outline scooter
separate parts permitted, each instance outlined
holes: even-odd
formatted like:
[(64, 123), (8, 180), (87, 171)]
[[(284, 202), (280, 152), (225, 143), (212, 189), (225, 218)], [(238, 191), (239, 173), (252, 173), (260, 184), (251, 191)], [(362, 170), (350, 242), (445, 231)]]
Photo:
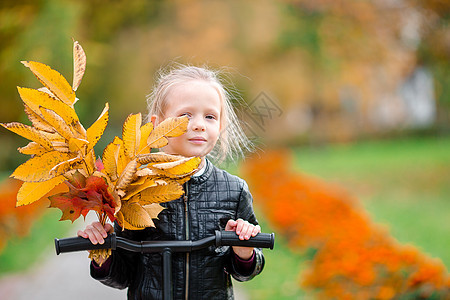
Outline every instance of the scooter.
[(99, 249), (110, 249), (114, 250), (119, 248), (134, 252), (147, 253), (161, 253), (163, 266), (163, 300), (169, 300), (173, 299), (172, 282), (172, 253), (177, 252), (190, 252), (212, 246), (218, 247), (223, 246), (238, 246), (264, 248), (268, 248), (273, 249), (275, 240), (275, 234), (261, 233), (247, 240), (240, 240), (237, 234), (231, 231), (215, 231), (215, 235), (195, 241), (186, 240), (176, 241), (135, 241), (120, 237), (113, 233), (108, 236), (103, 244), (92, 244), (89, 239), (78, 237), (59, 239), (55, 239), (56, 254), (79, 251)]

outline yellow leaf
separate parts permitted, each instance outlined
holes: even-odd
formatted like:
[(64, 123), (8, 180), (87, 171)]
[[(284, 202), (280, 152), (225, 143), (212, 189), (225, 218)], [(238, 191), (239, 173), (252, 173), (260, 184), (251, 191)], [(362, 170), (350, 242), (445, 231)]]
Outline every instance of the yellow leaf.
[(190, 176), (184, 176), (186, 177), (174, 178), (172, 179), (174, 180), (180, 184), (182, 185), (189, 180), (190, 180)]
[(118, 176), (122, 173), (124, 169), (127, 165), (130, 160), (124, 153), (124, 149), (123, 142), (121, 139), (116, 136), (113, 141), (114, 145), (115, 144), (119, 146), (115, 149), (114, 157), (115, 156), (117, 171)]
[[(146, 228), (148, 228), (144, 226), (145, 227), (136, 227), (132, 225), (126, 221), (124, 221), (124, 228), (128, 230), (142, 230)], [(151, 223), (148, 227), (155, 227), (153, 222), (152, 220), (152, 225)]]
[[(50, 170), (50, 175), (56, 176), (57, 175), (63, 174), (69, 171), (75, 167), (76, 166), (81, 164), (82, 160), (82, 158), (78, 157), (75, 157), (68, 159), (57, 164), (51, 169)], [(86, 173), (89, 173), (90, 169), (89, 171)]]
[(67, 81), (60, 73), (46, 65), (38, 62), (28, 61), (21, 61), (25, 66), (29, 68), (42, 84), (48, 88), (56, 97), (68, 105), (73, 106), (75, 99), (75, 94), (70, 85)]
[(67, 124), (61, 117), (52, 110), (44, 108), (45, 107), (40, 107), (40, 109), (41, 113), (46, 121), (54, 128), (56, 132), (60, 134), (64, 139), (69, 140), (74, 137), (75, 137), (69, 126)]
[(166, 137), (175, 137), (180, 135), (186, 132), (188, 123), (189, 121), (188, 117), (184, 116), (177, 118), (168, 118), (161, 122), (151, 133), (148, 138), (147, 143), (150, 148), (160, 148), (167, 145), (168, 141)]
[(163, 174), (171, 178), (175, 178), (179, 177), (188, 176), (195, 172), (199, 165), (202, 160), (198, 157), (193, 157), (189, 158), (184, 158), (173, 162), (169, 162), (150, 165), (152, 169), (157, 170)]
[(62, 176), (58, 176), (49, 180), (41, 182), (24, 182), (18, 192), (17, 197), (17, 201), (16, 206), (28, 205), (40, 199), (50, 191), (56, 186), (65, 181), (65, 178)]
[(138, 155), (137, 158), (138, 163), (143, 164), (153, 163), (172, 162), (185, 158), (183, 156), (173, 155), (167, 154), (163, 152), (158, 152), (156, 153), (151, 153)]
[(23, 154), (40, 156), (41, 155), (49, 151), (39, 144), (35, 142), (30, 142), (30, 143), (23, 147), (19, 148), (18, 149), (19, 152)]
[(136, 171), (136, 176), (140, 177), (149, 176), (156, 176), (160, 174), (160, 173), (157, 172), (148, 168), (143, 168)]
[(80, 44), (79, 45), (78, 41), (74, 41), (73, 49), (74, 67), (73, 82), (72, 87), (73, 91), (76, 91), (80, 84), (86, 69), (86, 56), (84, 51)]
[(141, 133), (140, 131), (142, 119), (140, 113), (136, 114), (130, 114), (125, 121), (123, 127), (122, 135), (122, 139), (124, 144), (124, 150), (125, 154), (128, 158), (133, 159), (137, 151), (136, 151), (140, 144), (141, 136), (140, 138)]
[(84, 156), (85, 152), (85, 146), (89, 143), (88, 141), (84, 139), (74, 138), (70, 138), (68, 144), (69, 150), (72, 152), (78, 152), (83, 154)]
[(131, 224), (124, 220), (124, 218), (123, 214), (119, 211), (116, 215), (116, 218), (119, 224), (123, 229), (132, 230), (142, 230), (146, 228), (147, 227), (136, 227), (131, 225)]
[(120, 211), (116, 212), (115, 216), (119, 226), (122, 227), (122, 231), (128, 228), (125, 228), (124, 223), (124, 217), (121, 211), (119, 210)]
[(48, 132), (54, 132), (54, 128), (49, 125), (43, 118), (32, 110), (25, 104), (24, 105), (24, 110), (28, 117), (28, 118), (32, 123), (33, 127), (34, 127), (39, 130), (42, 130)]
[(126, 191), (126, 196), (121, 199), (123, 200), (127, 200), (133, 196), (146, 189), (150, 187), (155, 186), (157, 185), (154, 180), (153, 180), (146, 178), (145, 182), (139, 185), (129, 185)]
[(129, 186), (135, 186), (143, 184), (148, 178), (149, 180), (149, 177), (138, 177), (135, 181), (131, 182)]
[[(21, 98), (26, 105), (33, 111), (37, 114), (42, 116), (40, 108), (41, 107), (52, 110), (58, 115), (70, 126), (74, 127), (79, 121), (78, 117), (75, 111), (72, 107), (61, 101), (49, 95), (48, 93), (34, 89), (18, 87), (18, 91)], [(45, 121), (47, 119), (44, 117)]]
[(18, 179), (23, 181), (30, 182), (40, 182), (48, 180), (61, 174), (54, 173), (50, 172), (52, 168), (62, 162), (66, 161), (71, 158), (69, 154), (63, 153), (56, 151), (51, 151), (39, 156), (35, 156), (19, 166), (13, 173), (10, 177)]
[(138, 149), (137, 153), (141, 154), (150, 152), (151, 148), (147, 147), (147, 141), (149, 136), (153, 129), (153, 123), (151, 122), (149, 122), (140, 127), (140, 131), (141, 139), (140, 137), (139, 149)]
[(147, 212), (152, 219), (158, 219), (158, 216), (161, 211), (165, 209), (165, 208), (160, 205), (161, 204), (155, 203), (151, 203), (153, 204), (145, 205), (143, 207)]
[(134, 203), (129, 201), (124, 201), (121, 208), (120, 212), (122, 212), (125, 221), (135, 227), (148, 227), (153, 226), (154, 228), (154, 224), (146, 210), (140, 205), (138, 203)]
[(49, 150), (53, 149), (49, 139), (44, 136), (41, 132), (34, 128), (33, 127), (16, 122), (11, 122), (13, 123), (6, 123), (8, 124), (0, 123), (0, 125), (1, 125), (5, 128), (25, 138), (35, 142), (39, 144), (45, 148), (45, 149)]
[(49, 89), (45, 87), (40, 87), (42, 88), (38, 88), (39, 91), (47, 93), (47, 94), (53, 98), (57, 98)]
[(95, 165), (96, 159), (95, 154), (93, 149), (89, 151), (84, 158), (84, 163), (83, 163), (79, 166), (84, 169), (88, 174), (92, 174), (96, 168)]
[(102, 155), (102, 162), (104, 166), (104, 170), (106, 173), (111, 179), (111, 181), (115, 182), (118, 178), (116, 161), (115, 154), (120, 146), (111, 142), (105, 148)]
[(92, 149), (101, 137), (103, 134), (108, 122), (109, 116), (108, 109), (109, 111), (109, 105), (107, 102), (102, 112), (98, 118), (86, 131), (87, 139), (89, 141), (88, 148), (87, 152), (88, 151)]
[(181, 185), (174, 181), (170, 181), (166, 184), (149, 187), (144, 190), (140, 192), (141, 196), (140, 205), (146, 205), (154, 203), (158, 203), (170, 201), (177, 199), (183, 195), (184, 193), (183, 189)]
[(116, 185), (116, 189), (125, 189), (131, 182), (135, 173), (136, 173), (138, 163), (135, 159), (130, 161), (121, 173), (118, 180), (117, 181)]
[(55, 132), (48, 132), (40, 130), (37, 132), (49, 140), (53, 143), (54, 142), (64, 142), (65, 144), (65, 140), (59, 133)]

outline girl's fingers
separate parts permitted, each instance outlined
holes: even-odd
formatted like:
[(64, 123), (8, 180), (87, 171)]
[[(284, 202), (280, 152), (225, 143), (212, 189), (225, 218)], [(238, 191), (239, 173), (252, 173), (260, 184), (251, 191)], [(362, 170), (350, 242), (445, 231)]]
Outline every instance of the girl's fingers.
[(251, 234), (252, 228), (253, 225), (251, 224), (247, 221), (243, 221), (242, 229), (240, 230), (239, 237), (241, 240), (248, 239), (249, 239)]
[(98, 222), (94, 222), (92, 225), (103, 238), (106, 238), (107, 236), (107, 232), (102, 224)]
[(101, 234), (93, 227), (88, 225), (85, 231), (87, 233), (88, 237), (92, 244), (98, 244), (102, 238)]
[(241, 219), (239, 219), (235, 222), (237, 222), (236, 230), (236, 234), (241, 235), (242, 230), (245, 224), (245, 221)]
[(104, 227), (98, 222), (93, 222), (93, 223), (87, 226), (85, 230), (85, 232), (90, 240), (92, 244), (103, 244), (104, 242), (104, 238), (108, 237), (107, 236), (107, 233)]
[(225, 229), (227, 231), (235, 231), (237, 223), (235, 220), (230, 219), (227, 223)]
[(226, 225), (225, 230), (228, 231), (235, 231), (237, 235), (238, 235), (240, 240), (247, 240), (261, 232), (261, 227), (258, 225), (254, 225), (242, 219), (239, 219), (235, 221), (233, 220), (229, 220)]
[(254, 237), (259, 233), (261, 232), (261, 227), (259, 225), (255, 225), (257, 226), (254, 226), (253, 230), (251, 235), (253, 236), (251, 237)]
[(78, 236), (85, 238), (88, 238), (88, 236), (84, 231), (80, 230), (78, 230), (77, 235)]
[(245, 238), (247, 241), (251, 237), (253, 236), (253, 232), (255, 227), (255, 225), (248, 223), (248, 225), (244, 239)]
[(114, 232), (114, 229), (112, 225), (108, 223), (107, 223), (104, 228), (107, 232), (108, 234)]

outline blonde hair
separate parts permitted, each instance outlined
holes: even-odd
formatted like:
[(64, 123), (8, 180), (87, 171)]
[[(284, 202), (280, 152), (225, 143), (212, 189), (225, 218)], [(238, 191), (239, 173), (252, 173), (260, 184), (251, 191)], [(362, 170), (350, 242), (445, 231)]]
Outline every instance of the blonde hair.
[(224, 77), (222, 76), (223, 72), (210, 69), (206, 67), (189, 66), (178, 63), (165, 69), (161, 69), (157, 74), (158, 76), (151, 93), (147, 96), (148, 114), (147, 121), (150, 121), (151, 115), (163, 116), (168, 96), (172, 88), (180, 84), (195, 80), (201, 80), (210, 83), (218, 92), (221, 99), (222, 106), (221, 113), (221, 132), (218, 141), (212, 151), (207, 155), (218, 163), (224, 162), (228, 157), (233, 160), (238, 156), (244, 156), (244, 152), (249, 151), (253, 148), (250, 141), (245, 135), (235, 112), (232, 106), (232, 100), (238, 101), (241, 100), (231, 96), (233, 94), (227, 90), (234, 87), (225, 88), (221, 81), (225, 81)]

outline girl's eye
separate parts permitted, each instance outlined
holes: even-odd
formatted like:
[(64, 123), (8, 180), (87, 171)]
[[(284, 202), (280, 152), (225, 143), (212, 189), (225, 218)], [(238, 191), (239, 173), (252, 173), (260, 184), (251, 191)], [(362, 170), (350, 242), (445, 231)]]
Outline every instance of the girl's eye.
[(211, 115), (207, 115), (206, 118), (209, 119), (214, 119), (215, 121), (216, 117), (217, 116)]
[(191, 114), (187, 113), (183, 113), (179, 115), (180, 117), (185, 116), (187, 116), (189, 119), (191, 116)]

